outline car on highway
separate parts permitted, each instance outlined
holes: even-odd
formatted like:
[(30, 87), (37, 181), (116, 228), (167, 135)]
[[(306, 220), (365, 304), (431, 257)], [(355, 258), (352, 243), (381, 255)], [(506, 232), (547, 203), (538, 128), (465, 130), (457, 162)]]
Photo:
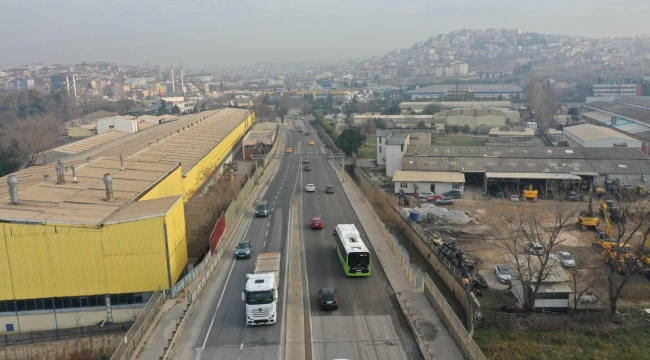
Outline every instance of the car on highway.
[(324, 228), (324, 224), (321, 218), (319, 217), (313, 217), (311, 221), (311, 229), (322, 229)]
[(418, 198), (421, 199), (426, 199), (431, 196), (434, 196), (435, 194), (435, 193), (428, 191), (427, 193), (426, 191), (418, 194)]
[(436, 195), (434, 194), (433, 196), (429, 196), (427, 199), (428, 202), (434, 202), (440, 199), (444, 198), (444, 196), (440, 195)]
[(308, 132), (303, 133), (308, 136), (309, 135), (311, 134)]
[(561, 251), (557, 253), (557, 258), (563, 267), (574, 267), (575, 265), (575, 261), (573, 257), (571, 256), (569, 252), (567, 252)]
[(510, 282), (512, 277), (512, 273), (510, 269), (506, 266), (501, 264), (499, 264), (495, 266), (495, 273), (498, 280), (501, 284), (505, 284)]
[(525, 252), (526, 251), (531, 254), (539, 256), (543, 255), (544, 251), (544, 249), (542, 245), (538, 243), (529, 242), (524, 245)]
[(303, 170), (306, 171), (311, 171), (312, 169), (311, 165), (309, 164), (308, 164), (304, 166)]
[(454, 204), (454, 200), (450, 198), (445, 198), (439, 199), (435, 201), (435, 204), (438, 205), (452, 205)]
[(248, 240), (242, 240), (237, 246), (235, 250), (235, 257), (238, 259), (247, 258), (251, 258), (251, 256), (253, 252), (253, 248), (252, 243)]
[(315, 143), (312, 139), (309, 143), (310, 146), (315, 146)]
[(297, 131), (300, 133), (304, 132), (303, 131), (303, 129), (301, 128)]
[(454, 199), (458, 199), (462, 197), (462, 192), (459, 190), (451, 190), (442, 194), (445, 197)]
[(330, 185), (329, 185), (327, 186), (326, 187), (325, 192), (328, 193), (334, 193), (334, 187)]
[(305, 191), (308, 192), (315, 192), (316, 190), (315, 185), (311, 184), (307, 184), (305, 188)]
[(292, 148), (286, 148), (286, 154), (292, 154)]
[(337, 290), (333, 288), (321, 288), (318, 293), (318, 298), (321, 310), (332, 309), (338, 309), (338, 301)]

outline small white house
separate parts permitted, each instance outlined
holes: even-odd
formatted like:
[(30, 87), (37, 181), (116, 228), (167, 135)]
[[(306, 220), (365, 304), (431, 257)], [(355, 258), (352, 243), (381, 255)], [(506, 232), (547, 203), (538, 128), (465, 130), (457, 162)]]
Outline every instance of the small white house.
[(642, 148), (642, 142), (632, 137), (615, 130), (607, 127), (588, 124), (583, 124), (568, 127), (564, 127), (563, 131), (564, 139), (570, 147), (605, 147), (624, 146), (634, 148)]
[(435, 172), (413, 171), (395, 171), (393, 177), (395, 193), (399, 193), (401, 189), (408, 194), (425, 192), (432, 192), (436, 194), (441, 194), (453, 190), (460, 190), (463, 194), (465, 179), (463, 173), (455, 172)]
[[(570, 279), (564, 270), (556, 260), (549, 258), (547, 266), (543, 273), (544, 277), (540, 283), (540, 287), (537, 293), (534, 306), (535, 311), (552, 312), (563, 312), (568, 310), (570, 298), (573, 292), (569, 284)], [(520, 303), (524, 304), (526, 295), (524, 291), (524, 284), (529, 284), (532, 290), (536, 281), (543, 257), (539, 257), (534, 255), (519, 255), (515, 257), (511, 255), (505, 255), (509, 262), (509, 266), (512, 272), (511, 288), (511, 292)], [(517, 263), (518, 261), (522, 276), (526, 279), (530, 278), (532, 281), (522, 281), (518, 276)]]
[(138, 122), (136, 117), (130, 116), (118, 116), (114, 117), (104, 118), (96, 120), (97, 128), (97, 134), (99, 135), (113, 131), (117, 131), (127, 133), (136, 133), (138, 130)]

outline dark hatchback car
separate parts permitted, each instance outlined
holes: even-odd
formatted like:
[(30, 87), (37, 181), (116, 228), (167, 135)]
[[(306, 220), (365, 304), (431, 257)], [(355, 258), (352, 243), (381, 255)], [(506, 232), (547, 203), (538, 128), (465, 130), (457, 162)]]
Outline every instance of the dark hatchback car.
[(235, 257), (238, 259), (247, 258), (251, 258), (251, 256), (253, 252), (253, 247), (250, 241), (246, 240), (241, 242), (237, 245), (235, 253)]
[(462, 197), (462, 192), (459, 190), (452, 190), (442, 194), (444, 197), (454, 199), (458, 199)]
[(311, 165), (308, 164), (304, 166), (304, 171), (312, 171), (312, 169)]
[(334, 309), (338, 309), (338, 303), (337, 290), (330, 288), (323, 288), (318, 291), (320, 310)]
[(332, 186), (326, 186), (326, 188), (325, 192), (328, 193), (334, 193), (334, 187)]

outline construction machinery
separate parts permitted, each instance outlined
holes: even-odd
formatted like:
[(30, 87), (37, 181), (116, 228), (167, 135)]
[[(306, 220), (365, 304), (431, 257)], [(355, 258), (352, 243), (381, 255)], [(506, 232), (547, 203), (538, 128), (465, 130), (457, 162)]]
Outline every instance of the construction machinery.
[(645, 196), (647, 195), (647, 191), (644, 185), (637, 185), (636, 188), (636, 194), (640, 196)]
[(633, 272), (643, 269), (637, 261), (636, 257), (633, 252), (633, 249), (630, 245), (626, 244), (621, 246), (619, 251), (619, 245), (613, 245), (608, 247), (603, 250), (604, 259), (605, 263), (609, 265), (613, 262), (618, 258), (618, 263), (616, 267), (617, 271), (622, 274), (628, 271)]
[(589, 228), (592, 229), (598, 226), (600, 221), (599, 217), (595, 215), (593, 211), (592, 198), (592, 192), (590, 189), (589, 194), (589, 198), (588, 209), (585, 211), (581, 211), (578, 220), (578, 224), (584, 232)]
[(523, 190), (523, 198), (528, 201), (536, 201), (536, 200), (538, 197), (538, 190), (534, 190), (533, 185), (531, 184), (529, 184), (529, 188)]
[(604, 217), (606, 215), (609, 217), (610, 221), (615, 223), (621, 221), (625, 220), (622, 218), (620, 210), (616, 201), (611, 199), (600, 199), (600, 215)]
[(593, 191), (597, 196), (601, 196), (606, 194), (607, 193), (605, 189), (600, 187), (598, 187), (592, 184), (591, 187), (591, 191)]
[(599, 231), (596, 231), (596, 246), (601, 249), (605, 251), (611, 247), (616, 245), (617, 243), (615, 239), (612, 239), (612, 222), (611, 222), (609, 210), (605, 201), (602, 199), (600, 200), (601, 206), (600, 210), (605, 220), (605, 229), (604, 234), (601, 235)]

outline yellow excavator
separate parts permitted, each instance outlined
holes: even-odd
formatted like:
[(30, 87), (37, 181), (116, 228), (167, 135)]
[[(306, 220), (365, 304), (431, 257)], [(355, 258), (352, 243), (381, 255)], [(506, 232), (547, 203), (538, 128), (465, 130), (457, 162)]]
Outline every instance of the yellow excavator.
[(605, 229), (604, 236), (599, 236), (597, 231), (596, 240), (596, 245), (602, 249), (606, 252), (610, 247), (616, 245), (616, 240), (611, 238), (612, 234), (612, 227), (608, 209), (605, 201), (601, 199), (600, 202), (601, 206), (600, 210), (604, 217), (605, 221)]
[(592, 192), (590, 188), (589, 193), (589, 199), (588, 208), (585, 212), (584, 210), (580, 212), (578, 220), (578, 224), (584, 232), (585, 231), (590, 228), (593, 229), (598, 226), (600, 221), (599, 217), (595, 215), (593, 211), (592, 198)]
[(538, 197), (538, 190), (534, 190), (532, 184), (529, 184), (529, 189), (524, 189), (523, 192), (523, 198), (528, 201), (536, 201), (536, 200)]
[(627, 244), (625, 245), (618, 251), (619, 246), (615, 244), (603, 250), (605, 264), (609, 265), (618, 257), (618, 263), (616, 269), (619, 273), (623, 274), (626, 270), (635, 271), (640, 270), (637, 264), (635, 255), (631, 246)]
[(648, 230), (643, 227), (638, 219), (634, 218), (634, 222), (639, 225), (639, 229), (643, 235), (643, 242), (639, 256), (639, 260), (646, 268), (650, 268), (650, 238), (648, 238)]

